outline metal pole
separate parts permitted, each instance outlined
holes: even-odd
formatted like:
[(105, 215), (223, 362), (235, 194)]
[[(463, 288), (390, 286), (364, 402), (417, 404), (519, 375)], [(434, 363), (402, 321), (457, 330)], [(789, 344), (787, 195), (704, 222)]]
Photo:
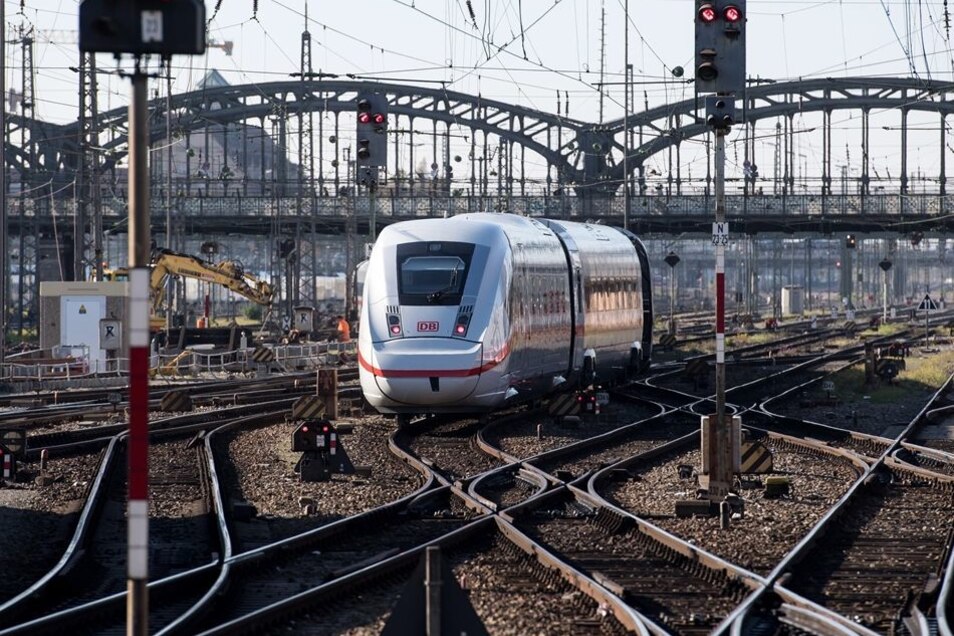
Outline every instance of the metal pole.
[[(716, 267), (715, 271), (716, 281), (715, 299), (716, 309), (716, 408), (719, 425), (718, 430), (723, 431), (722, 423), (725, 412), (725, 366), (724, 343), (724, 295), (725, 247), (720, 240), (716, 246)], [(715, 220), (717, 224), (725, 223), (725, 130), (719, 128), (716, 132), (715, 149)]]
[[(172, 202), (172, 178), (173, 152), (171, 134), (171, 94), (172, 90), (171, 59), (167, 59), (166, 64), (166, 135), (166, 183), (164, 201), (166, 215), (165, 240), (167, 249), (174, 249), (172, 237), (172, 220), (171, 216)], [(170, 333), (172, 326), (173, 302), (176, 286), (176, 277), (169, 275), (166, 293), (166, 347), (169, 347)]]
[[(376, 239), (376, 199), (375, 195), (376, 185), (372, 182), (368, 187), (369, 213), (369, 241), (372, 245)], [(363, 254), (359, 254), (358, 259), (363, 260), (364, 256)]]
[(150, 239), (147, 98), (147, 75), (140, 71), (138, 65), (132, 77), (132, 99), (129, 110), (129, 201), (129, 284), (130, 410), (128, 450), (128, 491), (127, 636), (144, 636), (148, 633), (148, 464), (149, 273)]
[[(7, 266), (8, 262), (7, 251), (7, 175), (6, 148), (7, 136), (6, 109), (5, 105), (0, 104), (0, 366), (5, 362), (5, 353), (7, 322)], [(5, 3), (0, 0), (0, 99), (5, 98), (6, 94), (5, 72), (6, 73)]]
[(707, 442), (703, 451), (708, 461), (708, 478), (706, 486), (710, 500), (719, 500), (729, 493), (732, 482), (733, 469), (732, 422), (726, 419), (725, 390), (725, 342), (724, 329), (725, 251), (727, 235), (725, 222), (725, 137), (728, 131), (722, 128), (715, 128), (715, 225), (713, 229), (716, 257), (715, 277), (716, 333), (716, 362), (715, 366), (716, 386), (716, 414), (702, 419)]
[(625, 0), (624, 7), (624, 73), (625, 77), (624, 86), (624, 128), (623, 132), (624, 138), (623, 173), (624, 202), (623, 221), (623, 229), (628, 229), (629, 215), (629, 179), (628, 166), (629, 144), (629, 116), (630, 106), (629, 97), (630, 93), (629, 39), (629, 14), (628, 10), (629, 0)]
[(888, 281), (888, 272), (886, 269), (883, 273), (883, 313), (882, 324), (887, 325), (888, 316), (887, 307)]
[(426, 636), (441, 636), (441, 589), (442, 585), (441, 574), (441, 559), (440, 548), (430, 545), (426, 550), (426, 576), (425, 580), (426, 594)]
[(673, 266), (670, 271), (670, 321), (668, 333), (675, 336), (674, 309), (674, 301), (675, 279), (675, 271)]

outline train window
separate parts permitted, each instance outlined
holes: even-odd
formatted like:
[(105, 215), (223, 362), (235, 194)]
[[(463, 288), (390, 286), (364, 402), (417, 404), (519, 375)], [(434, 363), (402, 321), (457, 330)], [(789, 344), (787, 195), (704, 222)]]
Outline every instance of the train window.
[(426, 257), (410, 257), (401, 264), (401, 275), (404, 292), (415, 294), (437, 294), (460, 293), (460, 284), (464, 277), (465, 265), (459, 257), (434, 256)]
[(407, 243), (398, 247), (397, 260), (400, 304), (417, 305), (435, 304), (440, 305), (459, 304), (462, 295), (469, 270), (474, 248), (472, 244), (449, 242), (440, 242), (426, 243)]

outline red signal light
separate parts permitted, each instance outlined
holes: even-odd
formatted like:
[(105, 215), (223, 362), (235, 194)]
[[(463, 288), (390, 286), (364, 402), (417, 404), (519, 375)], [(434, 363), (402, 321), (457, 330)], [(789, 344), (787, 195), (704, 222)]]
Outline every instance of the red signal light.
[(706, 23), (711, 23), (715, 21), (717, 17), (717, 13), (715, 7), (711, 4), (703, 4), (698, 11), (698, 17), (701, 22)]
[(373, 122), (376, 124), (382, 124), (385, 122), (386, 118), (384, 114), (380, 113), (375, 113), (373, 116)]
[(330, 429), (329, 428), (326, 424), (324, 427), (323, 425), (322, 432), (324, 433), (328, 433)]
[(303, 425), (300, 430), (301, 430), (301, 433), (308, 433), (309, 429), (307, 425)]
[(398, 325), (392, 325), (390, 328), (391, 333), (395, 335), (399, 334), (401, 331), (401, 327)]
[(362, 112), (358, 114), (358, 121), (363, 124), (367, 124), (371, 122), (371, 117), (370, 113), (366, 112)]
[(726, 22), (733, 23), (737, 23), (742, 19), (742, 15), (741, 10), (737, 7), (732, 5), (728, 5), (723, 11), (723, 17)]

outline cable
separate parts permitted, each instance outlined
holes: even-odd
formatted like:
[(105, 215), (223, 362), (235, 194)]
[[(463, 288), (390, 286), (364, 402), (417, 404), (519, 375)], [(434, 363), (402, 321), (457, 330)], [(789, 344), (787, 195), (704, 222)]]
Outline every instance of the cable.
[[(481, 63), (476, 65), (464, 75), (459, 77), (448, 84), (456, 84), (471, 76), (487, 62), (495, 58), (502, 53), (521, 60), (520, 56), (507, 49), (520, 36), (516, 36), (503, 45), (497, 46), (497, 50), (492, 55), (488, 55), (488, 59)], [(395, 3), (412, 10), (455, 31), (468, 37), (477, 37), (435, 16), (404, 0), (391, 0)], [(541, 62), (535, 62), (531, 60), (523, 60), (529, 63), (576, 83), (580, 83), (589, 87), (591, 86), (574, 76), (547, 66)], [(552, 5), (529, 26), (527, 30), (534, 26), (547, 15), (559, 4), (559, 0), (554, 0)], [(508, 75), (521, 94), (525, 94), (520, 88), (520, 84), (512, 76), (509, 70), (505, 69)], [(612, 99), (619, 106), (623, 106), (617, 100)]]

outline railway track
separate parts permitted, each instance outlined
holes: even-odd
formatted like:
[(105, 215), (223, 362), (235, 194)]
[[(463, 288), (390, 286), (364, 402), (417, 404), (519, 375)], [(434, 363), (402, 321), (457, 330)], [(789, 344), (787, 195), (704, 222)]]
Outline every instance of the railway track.
[(856, 490), (850, 502), (839, 511), (837, 524), (829, 523), (823, 537), (818, 537), (812, 549), (806, 550), (779, 581), (779, 586), (836, 612), (876, 632), (889, 633), (901, 630), (906, 617), (915, 623), (932, 613), (940, 586), (939, 574), (945, 566), (944, 559), (954, 539), (950, 522), (954, 515), (954, 479), (942, 481), (925, 474), (893, 467), (881, 467), (869, 474)]
[[(631, 416), (602, 417), (591, 432), (583, 421), (578, 427), (556, 428), (545, 414), (521, 412), (512, 416), (514, 436), (503, 419), (484, 428), (479, 421), (444, 421), (435, 417), (395, 432), (389, 445), (425, 476), (426, 484), (413, 494), (343, 519), (321, 519), (315, 528), (243, 551), (235, 549), (228, 495), (210, 483), (207, 510), (215, 510), (221, 558), (199, 569), (178, 569), (171, 549), (165, 577), (153, 582), (156, 602), (154, 621), (159, 633), (260, 633), (264, 626), (284, 625), (282, 633), (305, 633), (310, 621), (323, 620), (340, 632), (361, 625), (378, 630), (388, 618), (390, 606), (428, 546), (440, 546), (459, 579), (483, 586), (467, 590), (479, 616), (487, 625), (523, 619), (529, 631), (548, 624), (547, 633), (613, 633), (626, 630), (648, 633), (706, 633), (723, 630), (736, 619), (756, 624), (769, 616), (777, 626), (805, 624), (779, 618), (798, 611), (816, 621), (838, 623), (825, 609), (786, 584), (799, 576), (783, 577), (778, 555), (767, 554), (761, 563), (742, 562), (697, 538), (692, 543), (667, 533), (665, 519), (651, 514), (641, 519), (601, 500), (597, 483), (616, 488), (637, 474), (639, 462), (669, 451), (663, 445), (677, 437), (690, 448), (697, 444), (698, 417), (709, 397), (642, 385), (654, 400), (631, 407)], [(917, 444), (820, 427), (803, 423), (806, 438), (828, 429), (831, 437), (812, 449), (810, 442), (753, 430), (780, 454), (802, 454), (820, 466), (840, 456), (862, 473), (880, 462), (889, 475), (916, 475), (896, 480), (911, 490), (927, 488), (917, 480), (943, 483), (946, 455), (925, 453)], [(769, 428), (778, 418), (765, 408), (765, 395), (791, 394), (807, 377), (816, 382), (835, 366), (845, 364), (842, 353), (798, 361), (741, 389), (729, 399), (751, 410), (745, 422)], [(94, 625), (96, 633), (121, 632), (124, 592), (93, 592), (68, 621), (63, 611), (3, 633), (63, 632), (65, 625)], [(364, 602), (329, 619), (324, 606), (345, 607), (347, 590), (360, 590)], [(537, 613), (534, 609), (559, 580), (563, 586), (553, 602), (561, 611)], [(182, 465), (165, 477), (171, 488), (192, 488)], [(209, 428), (214, 424), (179, 419), (179, 435)], [(946, 603), (939, 594), (944, 570), (940, 568), (933, 600), (921, 593), (916, 603)], [(535, 437), (536, 421), (555, 439), (518, 442), (518, 436)], [(937, 498), (914, 503), (937, 506), (940, 514), (952, 515)], [(270, 395), (267, 389), (258, 389), (250, 401)], [(224, 593), (227, 603), (210, 603)], [(678, 452), (667, 461), (682, 463)], [(940, 498), (951, 494), (942, 485)]]

